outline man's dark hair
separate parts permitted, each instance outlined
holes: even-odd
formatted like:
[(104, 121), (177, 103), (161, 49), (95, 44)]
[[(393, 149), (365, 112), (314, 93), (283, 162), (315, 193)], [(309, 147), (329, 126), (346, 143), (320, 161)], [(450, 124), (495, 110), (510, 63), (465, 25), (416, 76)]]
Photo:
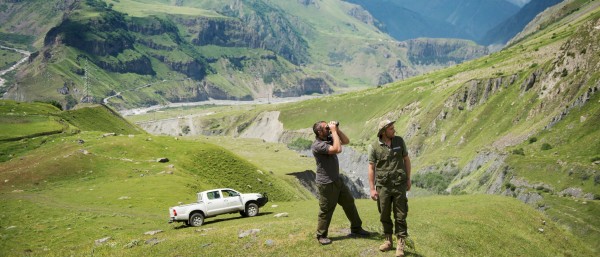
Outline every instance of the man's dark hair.
[(317, 122), (313, 125), (313, 131), (317, 137), (318, 135), (318, 131), (320, 130), (321, 126), (320, 127), (321, 123), (326, 122), (324, 121), (319, 121)]

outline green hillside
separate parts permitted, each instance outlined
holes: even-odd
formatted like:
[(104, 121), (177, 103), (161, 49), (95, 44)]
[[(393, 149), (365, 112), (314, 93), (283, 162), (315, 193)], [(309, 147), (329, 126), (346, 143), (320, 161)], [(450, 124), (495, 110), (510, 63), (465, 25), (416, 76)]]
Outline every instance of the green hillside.
[[(234, 214), (207, 219), (206, 224), (199, 229), (166, 223), (167, 214), (166, 207), (185, 196), (173, 188), (185, 182), (178, 179), (162, 177), (160, 185), (149, 178), (135, 182), (130, 178), (121, 183), (110, 183), (104, 186), (82, 182), (64, 184), (65, 189), (3, 193), (1, 205), (3, 209), (14, 210), (4, 214), (1, 223), (3, 229), (2, 256), (40, 255), (49, 256), (79, 255), (112, 256), (191, 255), (231, 256), (239, 254), (242, 249), (245, 256), (279, 256), (283, 253), (289, 253), (295, 256), (321, 256), (325, 255), (346, 256), (387, 256), (376, 249), (383, 239), (379, 234), (363, 239), (347, 238), (348, 222), (340, 209), (335, 214), (329, 231), (334, 243), (326, 247), (320, 246), (314, 238), (314, 229), (318, 209), (316, 200), (283, 202), (270, 203), (262, 209), (262, 215), (250, 218), (242, 218)], [(409, 254), (424, 256), (482, 256), (493, 252), (495, 256), (546, 256), (550, 255), (569, 256), (590, 256), (594, 255), (579, 239), (545, 216), (514, 199), (487, 195), (471, 196), (428, 197), (412, 199), (409, 219), (410, 241)], [(380, 234), (381, 230), (374, 201), (366, 200), (356, 200), (365, 228)], [(241, 232), (258, 228), (258, 233), (239, 239)], [(287, 212), (289, 217), (275, 218), (274, 214)], [(118, 190), (124, 186), (134, 187), (126, 192)], [(158, 229), (159, 233), (152, 235), (145, 234)], [(142, 183), (146, 189), (137, 189)], [(28, 217), (25, 221), (16, 217)], [(94, 242), (106, 238), (106, 242)], [(116, 192), (107, 193), (109, 188)]]
[[(219, 137), (187, 139), (142, 134), (110, 135), (86, 125), (79, 125), (80, 131), (37, 137), (19, 141), (25, 149), (0, 163), (0, 205), (2, 209), (0, 256), (39, 256), (92, 255), (103, 256), (194, 255), (230, 256), (243, 249), (246, 256), (278, 256), (283, 252), (301, 256), (325, 255), (352, 256), (358, 253), (369, 256), (380, 255), (376, 249), (381, 240), (381, 230), (374, 202), (370, 200), (356, 200), (366, 228), (379, 233), (367, 239), (353, 239), (346, 237), (348, 224), (341, 211), (336, 212), (331, 228), (332, 246), (323, 248), (313, 238), (318, 202), (289, 174), (313, 168), (313, 160), (301, 156), (282, 145), (249, 139), (236, 139), (231, 152), (218, 145), (229, 145), (233, 139)], [(426, 256), (442, 256), (455, 255), (478, 256), (493, 250), (500, 256), (520, 255), (543, 256), (554, 254), (576, 256), (591, 256), (593, 251), (570, 232), (541, 213), (512, 198), (484, 195), (415, 198), (411, 200), (410, 230), (411, 236), (411, 253)], [(184, 228), (177, 224), (167, 224), (167, 207), (195, 201), (195, 192), (216, 187), (233, 187), (245, 192), (267, 192), (270, 200), (258, 217), (244, 218), (234, 214), (210, 218), (202, 228)], [(4, 106), (13, 104), (14, 108), (2, 109), (4, 115), (18, 106), (20, 111), (33, 110), (38, 114), (70, 117), (69, 125), (84, 124), (89, 117), (103, 118), (105, 124), (119, 124), (120, 117), (108, 115), (105, 108), (89, 108), (71, 112), (61, 112), (48, 105), (6, 102)], [(259, 228), (258, 234), (238, 239), (240, 232)], [(273, 214), (288, 212), (288, 217), (274, 219)], [(157, 158), (169, 158), (167, 163), (158, 162)], [(159, 230), (154, 236), (145, 233)], [(2, 142), (3, 146), (14, 142)]]
[[(237, 136), (262, 113), (269, 111), (280, 111), (279, 119), (288, 135), (307, 138), (312, 136), (309, 129), (316, 120), (340, 120), (345, 133), (351, 138), (351, 147), (365, 154), (367, 145), (375, 140), (375, 128), (381, 119), (396, 120), (396, 132), (407, 140), (413, 168), (413, 183), (434, 193), (452, 195), (475, 194), (495, 194), (514, 197), (547, 214), (583, 241), (596, 252), (600, 251), (600, 221), (597, 217), (600, 195), (600, 130), (597, 129), (600, 123), (600, 58), (597, 54), (600, 50), (600, 40), (597, 25), (600, 19), (600, 10), (596, 1), (567, 1), (544, 15), (552, 18), (553, 23), (546, 23), (536, 32), (528, 35), (501, 51), (482, 58), (373, 89), (320, 98), (294, 103), (240, 108), (234, 107), (197, 110), (205, 115), (192, 118), (204, 133)], [(279, 139), (286, 143), (293, 141), (293, 136)], [(356, 163), (358, 170), (366, 164)]]

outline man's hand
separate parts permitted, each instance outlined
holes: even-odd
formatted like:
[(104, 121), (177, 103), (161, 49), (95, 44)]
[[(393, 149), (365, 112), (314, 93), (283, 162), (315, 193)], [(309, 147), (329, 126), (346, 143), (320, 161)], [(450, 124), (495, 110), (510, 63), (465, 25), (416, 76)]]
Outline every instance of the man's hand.
[(334, 132), (335, 130), (335, 132), (339, 131), (337, 129), (337, 122), (335, 121), (330, 121), (328, 125), (331, 131)]
[(378, 198), (378, 193), (375, 189), (371, 189), (373, 190), (370, 190), (370, 196), (372, 200), (376, 201)]
[(407, 181), (407, 191), (410, 191), (411, 187), (411, 181), (409, 178)]

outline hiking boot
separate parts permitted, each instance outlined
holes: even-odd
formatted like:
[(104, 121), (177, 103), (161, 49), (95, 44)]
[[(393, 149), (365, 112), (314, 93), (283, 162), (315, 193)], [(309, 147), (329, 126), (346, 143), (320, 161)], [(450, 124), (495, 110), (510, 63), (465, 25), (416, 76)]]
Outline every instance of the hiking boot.
[(367, 237), (371, 235), (371, 232), (365, 230), (361, 228), (359, 230), (353, 231), (348, 235), (351, 237)]
[(405, 239), (403, 238), (398, 238), (397, 243), (396, 253), (395, 256), (398, 257), (404, 257), (405, 255), (404, 256)]
[(383, 252), (388, 251), (392, 249), (392, 235), (390, 234), (385, 234), (385, 240), (383, 244), (379, 246), (379, 250)]
[(318, 242), (322, 245), (327, 245), (332, 243), (332, 241), (328, 238), (323, 236), (321, 237), (317, 237)]

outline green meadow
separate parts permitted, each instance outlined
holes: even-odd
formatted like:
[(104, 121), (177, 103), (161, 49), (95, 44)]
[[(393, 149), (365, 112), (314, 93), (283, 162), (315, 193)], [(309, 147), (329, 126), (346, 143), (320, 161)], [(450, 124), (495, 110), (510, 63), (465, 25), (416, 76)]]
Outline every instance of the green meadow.
[[(376, 232), (368, 238), (349, 238), (348, 222), (340, 208), (336, 211), (330, 229), (333, 245), (321, 246), (314, 238), (318, 201), (289, 174), (313, 169), (314, 161), (288, 149), (284, 144), (266, 143), (261, 140), (224, 137), (185, 137), (155, 136), (133, 130), (126, 134), (98, 125), (96, 130), (86, 124), (86, 120), (97, 118), (112, 126), (124, 129), (132, 125), (120, 117), (108, 115), (105, 108), (92, 107), (75, 110), (86, 115), (57, 111), (49, 107), (48, 116), (69, 118), (59, 120), (69, 124), (75, 132), (40, 136), (1, 143), (3, 154), (15, 144), (28, 149), (16, 153), (0, 164), (0, 206), (3, 210), (0, 221), (0, 256), (154, 256), (159, 255), (230, 256), (242, 254), (248, 256), (388, 256), (392, 253), (381, 253), (376, 249), (383, 239), (375, 202), (367, 199), (356, 200), (365, 229)], [(478, 194), (458, 196), (431, 196), (410, 198), (409, 227), (410, 239), (409, 256), (594, 256), (594, 249), (560, 223), (514, 198)], [(195, 192), (216, 187), (231, 187), (244, 192), (267, 192), (270, 200), (257, 217), (243, 218), (236, 213), (207, 219), (206, 225), (197, 228), (168, 223), (168, 207), (195, 201)], [(598, 209), (597, 203), (591, 201), (587, 206)], [(167, 163), (157, 162), (157, 158), (169, 158)], [(255, 231), (246, 237), (239, 237), (246, 231)], [(20, 103), (21, 109), (36, 104)], [(287, 217), (275, 218), (278, 213), (287, 213)], [(0, 126), (13, 126), (3, 122)]]

